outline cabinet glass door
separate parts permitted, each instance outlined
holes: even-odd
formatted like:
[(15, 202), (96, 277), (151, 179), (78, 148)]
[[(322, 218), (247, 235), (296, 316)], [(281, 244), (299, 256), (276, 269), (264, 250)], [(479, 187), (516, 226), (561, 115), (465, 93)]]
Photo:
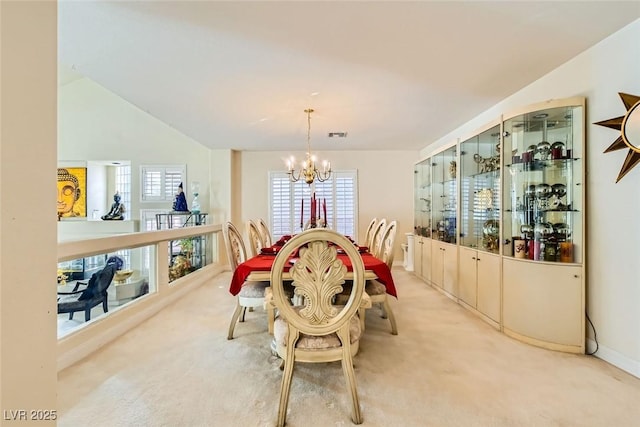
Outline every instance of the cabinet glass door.
[(460, 169), (461, 176), (460, 185), (461, 189), (460, 200), (460, 244), (470, 248), (474, 248), (495, 253), (499, 252), (500, 188), (500, 125), (498, 124), (485, 131), (460, 143)]
[(513, 256), (536, 261), (582, 263), (583, 227), (583, 189), (584, 105), (564, 105), (557, 101), (546, 108), (512, 117), (504, 122), (504, 162), (506, 166), (504, 192), (505, 208), (504, 222), (505, 238), (513, 240)]
[(457, 239), (456, 226), (457, 194), (457, 157), (456, 146), (452, 147), (432, 156), (432, 186), (433, 191), (432, 212), (433, 216), (432, 229), (432, 237), (444, 242), (456, 244)]
[(414, 233), (420, 236), (431, 237), (431, 206), (432, 202), (431, 185), (431, 159), (426, 159), (415, 166), (414, 175), (414, 187), (415, 191), (414, 210)]

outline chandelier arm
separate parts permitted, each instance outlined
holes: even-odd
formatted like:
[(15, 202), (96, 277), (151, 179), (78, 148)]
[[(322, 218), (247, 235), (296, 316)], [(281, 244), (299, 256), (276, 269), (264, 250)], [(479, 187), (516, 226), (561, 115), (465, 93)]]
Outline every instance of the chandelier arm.
[(316, 170), (316, 172), (317, 176), (320, 181), (323, 182), (327, 180), (331, 177), (331, 172), (333, 172), (329, 169), (329, 170), (320, 172), (322, 171)]
[(292, 170), (288, 172), (288, 174), (290, 177), (290, 181), (293, 182), (298, 182), (301, 177), (302, 173), (300, 172), (299, 172), (297, 177), (295, 176), (295, 172)]

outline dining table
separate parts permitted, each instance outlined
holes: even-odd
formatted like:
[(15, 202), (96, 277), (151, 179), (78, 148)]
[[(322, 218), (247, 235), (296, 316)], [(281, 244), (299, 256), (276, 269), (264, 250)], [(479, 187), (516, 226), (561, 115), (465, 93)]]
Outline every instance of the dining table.
[[(235, 296), (239, 293), (245, 281), (269, 281), (272, 267), (275, 261), (279, 246), (277, 243), (269, 248), (264, 248), (261, 253), (253, 257), (238, 265), (233, 274), (229, 290), (230, 293)], [(397, 293), (391, 272), (386, 263), (372, 254), (365, 247), (360, 247), (360, 255), (362, 259), (365, 271), (365, 280), (371, 280), (375, 279), (385, 285), (387, 294), (391, 295), (397, 298)], [(353, 278), (351, 261), (347, 255), (339, 252), (337, 256), (347, 268), (347, 272), (345, 279), (349, 280)], [(286, 263), (283, 275), (283, 280), (290, 280), (291, 278), (288, 272), (292, 264)]]

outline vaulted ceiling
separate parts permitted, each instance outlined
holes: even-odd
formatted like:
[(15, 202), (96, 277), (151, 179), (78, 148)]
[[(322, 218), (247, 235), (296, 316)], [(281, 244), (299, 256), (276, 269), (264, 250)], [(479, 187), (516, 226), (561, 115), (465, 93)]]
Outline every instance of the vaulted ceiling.
[[(179, 1), (59, 1), (59, 40), (60, 84), (65, 84), (77, 77), (87, 77), (188, 136), (209, 147), (245, 150), (305, 150), (308, 123), (304, 108), (315, 108), (311, 121), (311, 144), (315, 150), (419, 150), (640, 17), (640, 2), (590, 1), (485, 2), (471, 1), (434, 2), (370, 1), (255, 2)], [(347, 132), (347, 138), (328, 138), (329, 132)]]

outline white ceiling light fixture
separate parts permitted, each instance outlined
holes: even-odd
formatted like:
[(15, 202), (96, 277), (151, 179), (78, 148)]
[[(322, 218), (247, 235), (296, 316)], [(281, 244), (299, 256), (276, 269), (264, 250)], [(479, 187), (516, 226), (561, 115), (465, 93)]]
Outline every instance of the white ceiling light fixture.
[(311, 119), (311, 114), (315, 111), (310, 108), (303, 110), (307, 113), (308, 121), (307, 146), (306, 160), (302, 162), (302, 166), (300, 170), (296, 175), (294, 168), (295, 162), (293, 155), (287, 163), (289, 177), (292, 182), (296, 182), (302, 179), (310, 186), (316, 179), (320, 182), (323, 182), (330, 178), (331, 174), (331, 163), (325, 160), (322, 164), (323, 165), (322, 170), (317, 169), (316, 164), (316, 158), (311, 153), (310, 137)]

